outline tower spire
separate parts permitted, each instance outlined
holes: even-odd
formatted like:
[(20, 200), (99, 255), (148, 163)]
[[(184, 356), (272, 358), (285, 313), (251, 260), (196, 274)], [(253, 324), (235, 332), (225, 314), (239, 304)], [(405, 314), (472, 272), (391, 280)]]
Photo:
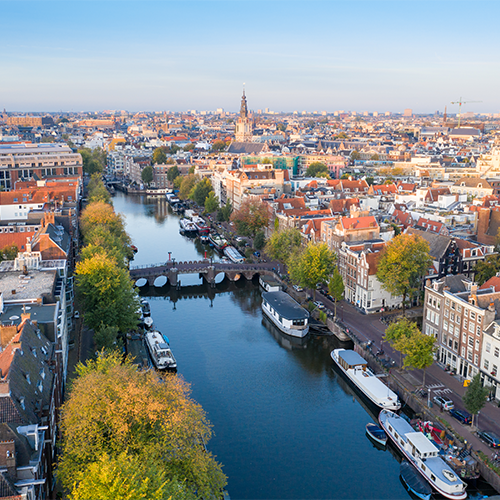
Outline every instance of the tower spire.
[(241, 102), (240, 113), (240, 117), (243, 118), (247, 118), (248, 116), (247, 99), (246, 101), (245, 88), (243, 83), (243, 93)]

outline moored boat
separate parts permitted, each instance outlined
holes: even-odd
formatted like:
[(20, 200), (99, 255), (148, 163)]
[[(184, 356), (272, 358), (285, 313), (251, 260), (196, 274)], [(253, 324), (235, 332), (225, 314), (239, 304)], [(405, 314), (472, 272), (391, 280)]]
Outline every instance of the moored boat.
[(366, 426), (366, 433), (370, 439), (383, 446), (386, 446), (387, 440), (387, 436), (384, 430), (380, 428), (380, 427), (373, 423), (368, 423)]
[(225, 238), (216, 233), (211, 233), (208, 237), (210, 242), (217, 251), (222, 252), (224, 249), (229, 243)]
[(467, 497), (466, 485), (444, 460), (438, 456), (438, 448), (421, 432), (416, 432), (404, 418), (389, 410), (382, 410), (379, 415), (379, 421), (382, 428), (398, 449), (410, 463), (431, 486), (434, 490), (449, 499), (462, 500)]
[(163, 334), (156, 330), (152, 330), (145, 333), (145, 341), (154, 365), (157, 370), (177, 370), (177, 364), (170, 347), (168, 339)]
[(347, 377), (373, 404), (382, 409), (398, 410), (401, 406), (400, 402), (396, 394), (386, 385), (368, 368), (366, 360), (353, 350), (341, 349), (335, 349), (331, 354), (332, 359), (341, 370)]
[(244, 258), (238, 251), (235, 247), (231, 246), (228, 246), (224, 248), (224, 255), (225, 255), (234, 263), (240, 263), (244, 262)]
[(183, 218), (179, 220), (180, 230), (180, 232), (185, 234), (188, 235), (194, 235), (198, 232), (197, 229), (196, 225), (190, 220), (185, 218)]
[(282, 332), (295, 337), (305, 337), (309, 331), (309, 312), (303, 308), (291, 297), (283, 291), (277, 291), (273, 292), (262, 292), (262, 302), (261, 306), (263, 311), (267, 316)]
[(423, 478), (413, 465), (406, 461), (403, 461), (400, 466), (400, 477), (407, 490), (416, 497), (422, 500), (429, 500), (432, 493), (432, 489), (428, 483)]

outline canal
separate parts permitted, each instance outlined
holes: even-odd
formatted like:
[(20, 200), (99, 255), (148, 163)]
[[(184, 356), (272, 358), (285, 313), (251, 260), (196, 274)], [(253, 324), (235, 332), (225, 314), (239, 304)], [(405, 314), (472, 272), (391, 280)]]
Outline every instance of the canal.
[[(179, 294), (156, 288), (145, 289), (142, 294), (149, 298), (155, 326), (168, 336), (178, 363), (178, 374), (191, 384), (193, 397), (207, 413), (215, 434), (208, 447), (222, 465), (228, 480), (228, 491), (232, 499), (402, 499), (410, 497), (399, 480), (399, 464), (391, 449), (384, 451), (376, 448), (365, 435), (365, 425), (374, 418), (332, 365), (330, 351), (338, 345), (333, 338), (310, 335), (303, 341), (294, 341), (282, 334), (261, 316), (259, 284), (239, 282), (213, 293), (200, 286)], [(117, 194), (114, 199), (115, 210), (125, 215), (127, 230), (139, 250), (133, 264), (140, 265), (167, 261), (169, 252), (177, 261), (198, 259), (204, 257), (205, 247), (181, 236), (178, 231), (178, 216), (170, 212), (165, 201)], [(192, 276), (192, 285), (199, 283), (198, 276)]]

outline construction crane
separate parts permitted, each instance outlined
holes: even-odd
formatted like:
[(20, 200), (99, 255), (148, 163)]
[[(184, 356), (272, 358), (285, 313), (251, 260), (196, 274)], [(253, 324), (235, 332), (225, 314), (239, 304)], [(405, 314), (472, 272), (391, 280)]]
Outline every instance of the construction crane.
[(460, 128), (461, 108), (461, 105), (467, 103), (478, 103), (483, 101), (462, 101), (462, 97), (461, 96), (459, 101), (450, 102), (452, 103), (450, 104), (459, 104), (458, 123), (457, 128)]

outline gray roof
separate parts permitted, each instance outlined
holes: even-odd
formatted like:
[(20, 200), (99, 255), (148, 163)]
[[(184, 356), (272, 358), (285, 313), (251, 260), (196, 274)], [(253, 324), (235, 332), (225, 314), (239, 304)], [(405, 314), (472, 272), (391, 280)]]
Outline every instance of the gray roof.
[(410, 228), (407, 230), (407, 234), (414, 234), (421, 237), (426, 240), (429, 244), (430, 249), (429, 252), (432, 257), (437, 260), (441, 259), (447, 250), (452, 240), (452, 238), (430, 232), (420, 230), (418, 229)]
[(229, 147), (228, 151), (229, 153), (244, 154), (256, 154), (261, 152), (264, 148), (265, 144), (264, 143), (242, 142), (233, 141)]
[(356, 352), (352, 350), (340, 350), (339, 353), (339, 357), (341, 357), (349, 366), (358, 365), (366, 365), (367, 363), (365, 359)]
[(286, 319), (293, 320), (305, 319), (309, 318), (309, 313), (296, 302), (296, 301), (283, 291), (278, 291), (276, 292), (263, 292), (262, 296), (270, 305), (277, 312)]

